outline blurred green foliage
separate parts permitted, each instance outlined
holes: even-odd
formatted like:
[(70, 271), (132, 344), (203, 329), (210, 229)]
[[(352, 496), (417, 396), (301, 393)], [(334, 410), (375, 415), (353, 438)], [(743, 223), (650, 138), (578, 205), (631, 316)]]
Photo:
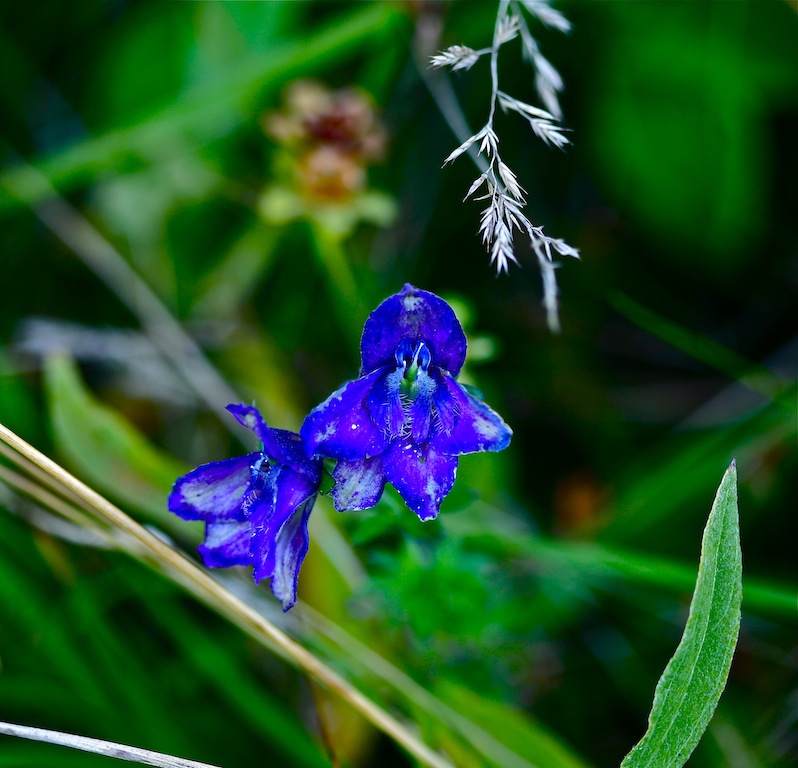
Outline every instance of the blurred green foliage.
[[(465, 160), (441, 170), (441, 162), (456, 144), (413, 63), (419, 30), (440, 33), (434, 45), (489, 45), (496, 5), (472, 2), (56, 3), (0, 8), (0, 203), (3, 301), (0, 305), (0, 419), (135, 515), (193, 551), (197, 529), (166, 519), (157, 500), (185, 467), (241, 453), (222, 402), (165, 349), (143, 303), (125, 303), (85, 261), (75, 222), (87, 223), (141, 276), (242, 401), (255, 400), (273, 426), (296, 429), (307, 411), (358, 371), (357, 338), (368, 310), (407, 281), (455, 300), (473, 346), (466, 375), (515, 429), (512, 446), (500, 455), (465, 457), (439, 521), (422, 526), (393, 493), (377, 511), (339, 517), (321, 503), (299, 597), (495, 738), (498, 751), (479, 750), (408, 696), (394, 696), (351, 655), (289, 616), (286, 627), (379, 698), (408, 712), (460, 765), (616, 765), (644, 732), (655, 684), (682, 634), (709, 502), (725, 466), (737, 456), (742, 546), (746, 571), (740, 644), (714, 721), (688, 765), (790, 766), (798, 760), (795, 721), (795, 479), (798, 249), (795, 221), (798, 198), (798, 13), (782, 0), (562, 3), (574, 33), (540, 32), (541, 47), (567, 82), (562, 106), (576, 146), (563, 153), (547, 151), (513, 116), (499, 116), (503, 157), (511, 159), (537, 220), (581, 249), (582, 260), (559, 269), (563, 334), (547, 331), (533, 260), (495, 280), (477, 236), (478, 207), (460, 202), (474, 175)], [(408, 760), (340, 704), (131, 558), (76, 543), (30, 502), (0, 486), (0, 697), (3, 719), (124, 742), (235, 768), (265, 758), (284, 765), (406, 765)], [(399, 212), (390, 227), (361, 221), (348, 235), (327, 231), (318, 219), (278, 223), (263, 216), (262, 195), (274, 185), (276, 146), (263, 132), (262, 116), (280, 108), (282, 92), (299, 77), (370, 92), (390, 137), (384, 159), (368, 169), (368, 188)], [(0, 766), (107, 765), (112, 761), (3, 739)], [(481, 126), (488, 104), (488, 73), (479, 65), (452, 80), (468, 121)], [(501, 61), (507, 91), (532, 100), (531, 75), (519, 56)]]

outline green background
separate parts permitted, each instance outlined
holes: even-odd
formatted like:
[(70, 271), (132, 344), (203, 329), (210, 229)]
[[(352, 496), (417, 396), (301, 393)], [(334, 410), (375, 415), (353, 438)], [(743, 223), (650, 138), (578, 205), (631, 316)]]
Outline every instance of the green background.
[[(564, 76), (563, 110), (573, 143), (565, 152), (549, 150), (512, 114), (496, 118), (502, 156), (528, 193), (530, 219), (582, 252), (559, 269), (562, 334), (546, 329), (537, 267), (531, 254), (497, 279), (478, 239), (479, 205), (461, 200), (477, 173), (466, 156), (442, 170), (442, 161), (456, 145), (413, 60), (414, 32), (442, 24), (438, 45), (489, 46), (496, 8), (492, 2), (53, 2), (2, 4), (0, 22), (0, 420), (141, 519), (156, 524), (192, 552), (198, 535), (162, 510), (171, 479), (193, 465), (242, 453), (242, 443), (228, 431), (223, 397), (206, 404), (145, 334), (138, 316), (84, 259), (94, 251), (77, 222), (89, 222), (160, 298), (243, 401), (255, 400), (273, 426), (296, 429), (307, 411), (358, 371), (358, 334), (369, 310), (407, 281), (452, 300), (471, 339), (466, 374), (514, 429), (512, 446), (502, 454), (464, 457), (439, 521), (422, 526), (392, 495), (378, 512), (338, 516), (322, 501), (299, 596), (524, 757), (545, 766), (617, 764), (644, 732), (656, 682), (679, 641), (695, 577), (702, 530), (723, 470), (737, 456), (745, 579), (741, 636), (727, 691), (691, 766), (788, 766), (796, 763), (795, 519), (797, 318), (798, 264), (798, 13), (778, 0), (563, 3), (572, 34), (534, 28), (543, 53)], [(408, 765), (408, 757), (339, 704), (319, 708), (315, 686), (132, 558), (76, 544), (31, 523), (31, 505), (4, 491), (0, 516), (0, 719), (91, 735), (226, 766), (331, 764), (320, 724), (325, 718), (342, 765)], [(300, 76), (370, 92), (389, 136), (384, 160), (369, 171), (369, 186), (393, 198), (397, 216), (390, 227), (361, 223), (342, 239), (303, 219), (277, 227), (259, 215), (258, 196), (279, 180), (278, 150), (260, 127), (261, 115), (280, 108), (282, 89)], [(2, 738), (0, 766), (110, 766), (111, 760)], [(474, 131), (486, 120), (490, 85), (485, 61), (451, 79)], [(533, 103), (532, 74), (515, 40), (500, 52), (502, 90)], [(461, 765), (489, 765), (407, 701), (401, 707), (433, 744), (444, 745)], [(45, 363), (40, 349), (62, 346), (79, 365)], [(29, 322), (37, 317), (62, 323), (36, 336)], [(348, 672), (344, 655), (321, 648), (333, 664)], [(391, 705), (393, 699), (372, 681), (362, 685)]]

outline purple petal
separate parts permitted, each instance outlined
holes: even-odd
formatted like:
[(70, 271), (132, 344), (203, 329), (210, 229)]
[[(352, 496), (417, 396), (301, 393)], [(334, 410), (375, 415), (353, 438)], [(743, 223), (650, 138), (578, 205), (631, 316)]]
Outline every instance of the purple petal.
[(419, 372), (414, 384), (415, 391), (414, 398), (408, 409), (412, 437), (417, 442), (427, 441), (429, 435), (432, 415), (432, 409), (434, 393), (440, 386), (435, 378), (424, 372)]
[(369, 395), (375, 384), (385, 371), (381, 369), (347, 384), (332, 394), (325, 402), (314, 408), (306, 418), (300, 431), (310, 454), (316, 453), (333, 458), (355, 460), (382, 453), (388, 445), (388, 438), (383, 429), (374, 422), (368, 402)]
[(255, 581), (259, 582), (262, 578), (269, 578), (273, 566), (275, 529), (271, 527), (275, 520), (275, 514), (277, 494), (277, 485), (276, 481), (280, 474), (280, 468), (275, 466), (263, 479), (263, 483), (259, 493), (252, 495), (249, 500), (248, 512), (250, 525), (252, 529), (252, 537), (250, 541), (250, 549), (253, 559)]
[(252, 546), (256, 569), (256, 580), (269, 577), (274, 565), (274, 553), (272, 544), (277, 533), (286, 520), (293, 514), (294, 510), (317, 492), (317, 484), (310, 481), (303, 475), (282, 467), (274, 466), (266, 477), (262, 491), (253, 502), (249, 510), (249, 521), (254, 531)]
[(275, 564), (271, 579), (271, 588), (274, 595), (281, 601), (283, 612), (288, 611), (296, 602), (299, 572), (309, 547), (308, 520), (315, 500), (314, 496), (305, 501), (281, 527), (275, 541)]
[(320, 482), (322, 465), (320, 460), (309, 458), (305, 443), (302, 437), (297, 433), (285, 430), (272, 428), (271, 431), (275, 442), (280, 444), (284, 458), (281, 463), (295, 472), (303, 474), (312, 482), (316, 483)]
[(385, 483), (381, 457), (377, 456), (372, 458), (356, 461), (339, 460), (332, 474), (335, 484), (331, 494), (336, 508), (339, 512), (350, 510), (364, 510), (375, 506), (381, 497)]
[[(432, 396), (439, 413), (446, 414), (446, 418), (441, 418), (438, 432), (430, 442), (436, 450), (452, 455), (484, 451), (498, 451), (508, 447), (513, 432), (499, 415), (483, 402), (476, 398), (450, 377), (443, 375), (440, 380), (442, 384)], [(453, 426), (449, 426), (450, 419), (448, 415), (452, 410), (455, 414)]]
[(307, 521), (316, 496), (317, 484), (306, 477), (287, 468), (272, 468), (267, 478), (260, 499), (250, 508), (250, 521), (253, 531), (250, 547), (255, 568), (253, 575), (257, 583), (264, 578), (271, 578), (272, 591), (282, 602), (284, 611), (288, 610), (296, 601), (296, 586), (300, 567), (308, 548)]
[(247, 522), (229, 522), (225, 523), (207, 523), (205, 540), (198, 550), (206, 566), (211, 567), (226, 567), (238, 565), (249, 565), (253, 559), (250, 550), (250, 541), (252, 534), (251, 525)]
[(391, 371), (377, 378), (366, 399), (366, 403), (374, 423), (387, 433), (388, 438), (402, 434), (405, 419), (405, 415), (401, 395), (401, 385), (403, 377), (402, 371)]
[(408, 438), (397, 442), (382, 456), (382, 460), (386, 479), (392, 483), (407, 504), (423, 521), (434, 519), (437, 515), (442, 501), (451, 489), (454, 483), (458, 460), (456, 456), (450, 456), (439, 452), (428, 444), (418, 444)]
[(168, 509), (186, 520), (204, 520), (209, 522), (230, 521), (242, 521), (246, 519), (240, 507), (251, 482), (250, 466), (260, 459), (261, 453), (252, 453), (245, 456), (237, 457), (203, 465), (193, 470), (176, 481), (168, 499)]
[(301, 437), (295, 433), (289, 431), (270, 428), (266, 423), (259, 411), (255, 407), (241, 404), (229, 404), (227, 409), (239, 422), (257, 435), (264, 447), (264, 452), (269, 458), (298, 472), (303, 472), (311, 476), (318, 476), (320, 471), (317, 464), (308, 460)]
[(455, 376), (459, 373), (466, 357), (466, 338), (461, 326), (450, 306), (442, 299), (435, 295), (406, 284), (401, 292), (390, 297), (377, 307), (366, 321), (361, 341), (362, 373), (369, 372), (380, 366), (393, 365), (395, 352), (401, 341), (407, 339), (413, 341), (424, 340), (431, 353), (433, 365), (438, 366)]

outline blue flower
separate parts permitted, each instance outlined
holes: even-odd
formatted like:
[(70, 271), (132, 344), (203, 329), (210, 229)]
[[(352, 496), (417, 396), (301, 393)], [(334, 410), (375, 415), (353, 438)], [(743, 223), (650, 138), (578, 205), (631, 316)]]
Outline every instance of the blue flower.
[(308, 519), (316, 497), (322, 473), (321, 461), (309, 459), (301, 437), (293, 432), (269, 428), (256, 408), (243, 405), (228, 405), (228, 409), (241, 424), (256, 433), (262, 444), (262, 450), (250, 454), (200, 466), (177, 480), (168, 499), (168, 509), (186, 520), (203, 520), (206, 524), (205, 542), (198, 548), (204, 562), (208, 567), (224, 567), (236, 565), (253, 565), (255, 582), (270, 577), (272, 592), (281, 601), (284, 612), (295, 604), (299, 570), (308, 549)]
[(500, 451), (509, 444), (512, 432), (499, 415), (455, 381), (466, 357), (466, 337), (451, 307), (441, 298), (407, 284), (400, 293), (388, 298), (367, 318), (361, 342), (361, 377), (338, 390), (308, 415), (300, 431), (310, 454), (339, 459), (332, 476), (336, 483), (332, 493), (337, 510), (362, 510), (374, 506), (380, 498), (386, 481), (392, 483), (410, 508), (423, 520), (435, 519), (443, 499), (453, 487), (459, 454), (483, 451)]

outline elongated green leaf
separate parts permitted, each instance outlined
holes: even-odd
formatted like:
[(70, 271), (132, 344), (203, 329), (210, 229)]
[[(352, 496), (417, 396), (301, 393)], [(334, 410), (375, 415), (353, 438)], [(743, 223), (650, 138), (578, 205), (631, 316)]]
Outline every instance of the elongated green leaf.
[(683, 637), (657, 685), (647, 732), (622, 762), (622, 768), (653, 766), (660, 768), (677, 768), (685, 763), (705, 731), (725, 686), (739, 631), (742, 588), (742, 565), (739, 535), (735, 462), (731, 463), (721, 482), (704, 533), (698, 576)]
[(169, 455), (157, 450), (121, 415), (95, 399), (84, 386), (74, 362), (63, 355), (49, 358), (46, 367), (46, 381), (51, 420), (55, 440), (59, 450), (78, 473), (100, 490), (168, 529), (175, 522), (181, 535), (186, 533), (185, 523), (166, 512), (166, 497), (175, 479), (188, 469)]

